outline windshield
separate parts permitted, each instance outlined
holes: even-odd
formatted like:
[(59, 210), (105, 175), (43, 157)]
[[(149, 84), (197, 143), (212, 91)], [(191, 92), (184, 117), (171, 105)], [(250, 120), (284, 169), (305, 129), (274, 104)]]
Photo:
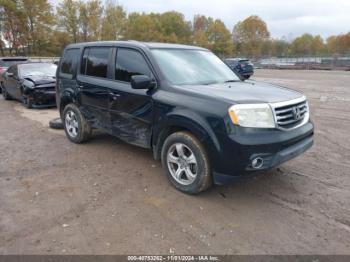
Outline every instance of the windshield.
[(169, 82), (176, 85), (192, 85), (221, 83), (231, 81), (238, 81), (240, 80), (234, 72), (222, 61), (215, 55), (209, 51), (201, 50), (171, 49), (153, 49), (152, 52), (161, 70)]
[(36, 64), (22, 64), (20, 67), (20, 72), (23, 77), (26, 76), (37, 76), (35, 75), (42, 76), (55, 76), (57, 67), (55, 64), (45, 63), (38, 63)]

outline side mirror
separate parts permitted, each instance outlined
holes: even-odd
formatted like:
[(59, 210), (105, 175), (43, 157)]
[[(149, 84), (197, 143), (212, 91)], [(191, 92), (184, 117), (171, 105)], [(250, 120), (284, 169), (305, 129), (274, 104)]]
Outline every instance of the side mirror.
[(131, 77), (131, 85), (133, 89), (149, 89), (155, 87), (155, 83), (149, 76), (143, 75), (135, 75)]
[(13, 73), (7, 72), (6, 73), (6, 77), (13, 77), (15, 75)]

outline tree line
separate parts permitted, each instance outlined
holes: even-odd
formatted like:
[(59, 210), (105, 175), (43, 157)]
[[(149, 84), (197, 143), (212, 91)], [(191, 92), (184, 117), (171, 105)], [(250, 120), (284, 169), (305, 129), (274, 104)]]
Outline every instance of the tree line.
[(135, 12), (127, 13), (123, 7), (114, 0), (89, 0), (85, 1), (73, 0), (62, 0), (55, 8), (47, 0), (0, 0), (0, 49), (1, 55), (59, 56), (63, 48), (70, 43), (103, 40), (121, 40), (130, 39), (142, 41), (151, 41), (187, 44), (201, 46), (211, 50), (221, 57), (236, 56), (243, 56), (252, 58), (296, 56), (341, 55), (350, 53), (350, 32), (345, 34), (331, 36), (323, 40), (320, 35), (303, 34), (290, 42), (283, 39), (272, 38), (265, 22), (257, 16), (251, 16), (237, 23), (231, 30), (226, 27), (222, 20), (202, 15), (195, 15), (192, 21), (186, 20), (183, 14), (175, 11), (160, 13), (139, 13)]

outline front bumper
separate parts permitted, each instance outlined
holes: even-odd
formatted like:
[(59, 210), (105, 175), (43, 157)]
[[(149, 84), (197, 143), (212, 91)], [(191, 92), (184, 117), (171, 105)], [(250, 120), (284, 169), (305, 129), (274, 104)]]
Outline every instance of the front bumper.
[(49, 90), (34, 90), (27, 95), (27, 96), (31, 103), (34, 108), (54, 107), (56, 106), (56, 102), (55, 91)]
[[(214, 167), (213, 175), (215, 184), (225, 184), (242, 177), (261, 171), (268, 170), (302, 154), (313, 145), (313, 133), (314, 125), (310, 122), (296, 129), (288, 131), (274, 130), (261, 130), (245, 128), (240, 128), (230, 135), (223, 145), (221, 152)], [(252, 166), (252, 160), (258, 158), (263, 160), (262, 165), (257, 168)]]

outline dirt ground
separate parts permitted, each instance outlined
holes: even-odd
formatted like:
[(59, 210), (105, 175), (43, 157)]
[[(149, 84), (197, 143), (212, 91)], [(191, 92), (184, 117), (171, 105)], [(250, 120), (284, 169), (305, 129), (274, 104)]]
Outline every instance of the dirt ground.
[(229, 186), (216, 187), (198, 196), (189, 196), (176, 191), (168, 182), (159, 163), (153, 160), (151, 152), (124, 143), (113, 137), (99, 133), (88, 144), (76, 145), (69, 142), (62, 131), (49, 130), (47, 121), (57, 115), (56, 110), (26, 110), (19, 103), (0, 100), (0, 254), (220, 254), (350, 254), (350, 72), (257, 70), (253, 79), (282, 84), (304, 92), (310, 100), (311, 115), (316, 127), (314, 147), (303, 155), (257, 177), (241, 181)]

